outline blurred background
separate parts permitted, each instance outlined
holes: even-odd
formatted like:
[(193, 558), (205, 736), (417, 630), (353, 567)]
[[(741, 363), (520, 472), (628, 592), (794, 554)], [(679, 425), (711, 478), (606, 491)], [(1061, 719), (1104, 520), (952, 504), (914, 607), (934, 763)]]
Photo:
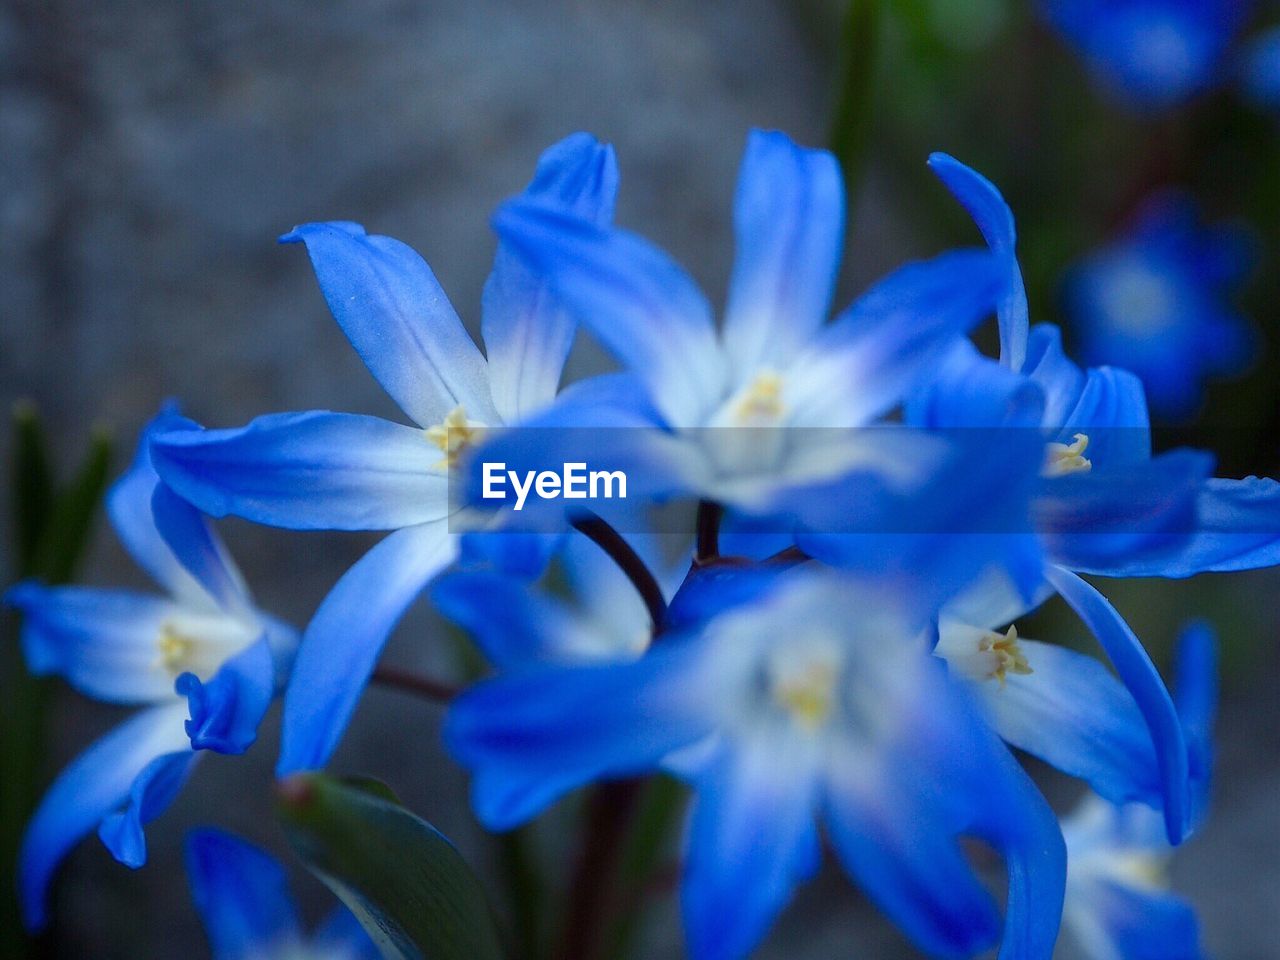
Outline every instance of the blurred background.
[[(1205, 45), (1154, 46), (1146, 62), (1109, 62), (1107, 40), (1031, 0), (669, 0), (572, 0), (156, 3), (152, 0), (0, 0), (0, 399), (37, 405), (58, 474), (70, 476), (100, 430), (114, 437), (113, 476), (128, 464), (137, 430), (167, 396), (208, 426), (234, 426), (265, 412), (319, 408), (398, 416), (329, 317), (303, 251), (273, 241), (296, 222), (346, 218), (406, 241), (425, 256), (473, 330), (495, 243), (486, 219), (499, 200), (523, 187), (542, 148), (580, 128), (616, 144), (624, 177), (617, 219), (668, 248), (720, 303), (732, 260), (731, 205), (739, 153), (750, 126), (781, 128), (803, 143), (837, 147), (853, 190), (842, 301), (899, 263), (979, 238), (924, 165), (931, 150), (947, 150), (999, 183), (1016, 212), (1034, 320), (1060, 322), (1081, 358), (1135, 367), (1148, 381), (1162, 444), (1193, 442), (1217, 451), (1223, 476), (1280, 475), (1280, 132), (1266, 10), (1203, 3)], [(1191, 615), (1211, 619), (1225, 644), (1220, 774), (1210, 823), (1176, 855), (1174, 885), (1198, 903), (1208, 949), (1222, 960), (1280, 957), (1280, 609), (1280, 571), (1129, 584), (1106, 587), (1163, 667), (1178, 626)], [(149, 830), (150, 863), (130, 874), (90, 839), (67, 861), (57, 888), (53, 928), (37, 946), (0, 945), (4, 957), (141, 958), (207, 955), (181, 869), (181, 837), (193, 824), (218, 823), (283, 854), (269, 802), (279, 718), (274, 712), (247, 758), (208, 757), (176, 805)], [(382, 778), (486, 871), (494, 854), (468, 812), (465, 780), (438, 745), (439, 708), (372, 688), (333, 766)], [(0, 768), (6, 844), (19, 827), (26, 796), (123, 715), (52, 683), (32, 694), (14, 656), (15, 618), (4, 613), (4, 724), (39, 762), (29, 771)], [(283, 533), (228, 521), (222, 528), (263, 607), (301, 625), (333, 582), (373, 541), (364, 535)], [(760, 951), (761, 958), (910, 957), (916, 954), (834, 869), (804, 890)], [(396, 633), (387, 657), (421, 670), (449, 669), (445, 630), (420, 603)], [(146, 588), (99, 515), (78, 581)], [(641, 957), (682, 957), (673, 899), (660, 891), (641, 940)], [(1051, 604), (1021, 634), (1082, 644), (1081, 628)], [(328, 908), (328, 894), (299, 870), (293, 875), (311, 915)], [(601, 354), (580, 343), (569, 375), (599, 369)], [(1079, 788), (1045, 775), (1050, 794), (1068, 808)], [(15, 545), (23, 533), (3, 511), (0, 538)], [(6, 550), (5, 583), (21, 573), (17, 546)], [(13, 460), (14, 432), (3, 432), (0, 459)], [(1109, 39), (1137, 59), (1137, 40)]]

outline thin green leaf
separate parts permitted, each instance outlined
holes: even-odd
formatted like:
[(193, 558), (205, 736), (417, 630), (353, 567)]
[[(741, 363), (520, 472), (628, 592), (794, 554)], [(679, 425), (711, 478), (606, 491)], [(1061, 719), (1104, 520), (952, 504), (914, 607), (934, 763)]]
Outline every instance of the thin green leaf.
[(33, 402), (23, 400), (15, 404), (13, 410), (14, 452), (12, 471), (12, 508), (14, 516), (16, 572), (20, 578), (31, 575), (42, 532), (47, 524), (53, 500), (53, 478), (48, 456), (47, 445), (38, 411)]
[(113, 456), (113, 445), (110, 435), (100, 427), (94, 433), (89, 451), (80, 469), (69, 485), (57, 496), (41, 537), (32, 573), (49, 583), (63, 583), (71, 579), (86, 549), (98, 508), (107, 487)]
[(875, 101), (874, 93), (876, 69), (878, 57), (882, 0), (849, 0), (842, 27), (838, 55), (838, 76), (835, 102), (829, 139), (830, 147), (840, 161), (850, 205), (854, 202), (873, 128)]
[(502, 954), (493, 918), (478, 880), (454, 846), (430, 825), (387, 798), (388, 790), (371, 789), (367, 780), (351, 785), (320, 774), (300, 774), (285, 780), (278, 789), (278, 814), (293, 848), (305, 865), (353, 911), (386, 958), (393, 960), (500, 960)]

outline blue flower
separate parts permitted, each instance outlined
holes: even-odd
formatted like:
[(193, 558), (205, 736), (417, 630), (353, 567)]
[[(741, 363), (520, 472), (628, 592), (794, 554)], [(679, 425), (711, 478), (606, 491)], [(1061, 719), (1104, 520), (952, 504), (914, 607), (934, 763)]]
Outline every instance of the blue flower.
[(1171, 419), (1183, 419), (1195, 413), (1201, 402), (1204, 379), (1239, 374), (1257, 352), (1256, 336), (1249, 321), (1233, 309), (1229, 301), (1251, 262), (1250, 236), (1241, 228), (1201, 226), (1194, 202), (1182, 195), (1162, 195), (1148, 201), (1128, 235), (1086, 257), (1068, 275), (1066, 304), (1085, 362), (1118, 364), (1140, 376), (1153, 412)]
[(722, 572), (750, 577), (752, 590), (726, 592), (739, 600), (663, 634), (641, 658), (525, 669), (479, 684), (454, 703), (446, 719), (446, 744), (474, 774), (473, 803), (482, 823), (495, 831), (509, 828), (535, 815), (559, 796), (588, 782), (668, 768), (691, 783), (695, 795), (686, 836), (681, 900), (689, 951), (700, 960), (729, 960), (747, 955), (819, 860), (819, 826), (824, 826), (844, 867), (923, 950), (941, 956), (969, 956), (1001, 938), (1000, 914), (958, 845), (959, 835), (980, 836), (1002, 852), (1009, 866), (1010, 889), (1001, 957), (1048, 958), (1056, 935), (1065, 870), (1057, 823), (1033, 785), (927, 651), (929, 606), (909, 595), (806, 565), (760, 581), (752, 569)]
[(22, 643), (29, 670), (38, 675), (60, 675), (81, 693), (107, 702), (147, 706), (76, 758), (47, 792), (27, 829), (20, 854), (19, 879), (24, 921), (33, 929), (45, 925), (47, 887), (60, 861), (85, 835), (96, 829), (113, 856), (133, 868), (146, 860), (145, 825), (165, 810), (188, 777), (200, 749), (238, 755), (253, 743), (260, 720), (287, 673), (297, 642), (296, 632), (257, 608), (226, 549), (203, 517), (159, 483), (150, 461), (149, 440), (156, 432), (197, 426), (167, 408), (144, 430), (133, 465), (110, 491), (107, 505), (112, 524), (131, 557), (167, 591), (167, 596), (85, 587), (49, 587), (26, 581), (6, 593), (5, 602), (23, 612)]
[[(1173, 851), (1166, 841), (1158, 812), (1144, 805), (1117, 806), (1090, 795), (1062, 825), (1068, 853), (1068, 877), (1063, 919), (1064, 935), (1075, 940), (1091, 960), (1139, 960), (1158, 957), (1162, 960), (1201, 960), (1204, 956), (1193, 906), (1169, 891), (1164, 869)], [(1211, 758), (1211, 732), (1216, 693), (1216, 656), (1214, 638), (1206, 626), (1194, 625), (1185, 629), (1179, 644), (1179, 706), (1198, 760), (1198, 793), (1206, 797)]]
[(1177, 105), (1219, 81), (1227, 51), (1245, 22), (1250, 5), (1249, 0), (1040, 0), (1042, 14), (1079, 51), (1098, 83), (1119, 99), (1143, 110), (1157, 110)]
[[(830, 152), (801, 148), (781, 133), (756, 131), (749, 135), (734, 202), (737, 249), (722, 328), (717, 330), (710, 304), (690, 276), (659, 249), (636, 235), (519, 198), (499, 208), (493, 223), (506, 244), (549, 282), (567, 306), (625, 369), (583, 390), (570, 389), (548, 411), (485, 445), (486, 460), (558, 462), (582, 459), (582, 434), (564, 427), (646, 428), (595, 431), (593, 438), (614, 460), (637, 463), (627, 477), (646, 486), (628, 495), (702, 497), (757, 516), (792, 514), (798, 491), (848, 472), (869, 459), (869, 434), (855, 430), (891, 412), (952, 341), (988, 314), (1005, 275), (996, 259), (984, 251), (957, 251), (904, 267), (878, 283), (828, 324), (827, 316), (839, 264), (844, 228), (844, 195), (838, 164)], [(468, 493), (475, 499), (479, 476), (469, 478)]]
[[(330, 309), (370, 371), (417, 427), (373, 417), (320, 411), (264, 416), (237, 430), (173, 431), (154, 441), (157, 468), (173, 489), (212, 516), (231, 514), (289, 529), (394, 530), (346, 573), (326, 598), (305, 633), (286, 695), (280, 775), (325, 765), (339, 741), (390, 631), (424, 586), (458, 556), (458, 538), (450, 532), (449, 475), (455, 463), (482, 430), (523, 421), (552, 402), (575, 330), (572, 321), (547, 295), (542, 285), (505, 243), (500, 247), (483, 296), (482, 332), (489, 357), (480, 354), (426, 263), (406, 245), (349, 223), (315, 223), (298, 227), (281, 240), (305, 243)], [(524, 197), (534, 207), (571, 211), (590, 222), (609, 220), (618, 180), (613, 151), (580, 133), (547, 150)], [(491, 550), (529, 543), (502, 536)]]
[[(1269, 484), (1254, 515), (1232, 507), (1255, 487), (1208, 479), (1213, 461), (1196, 451), (1175, 451), (1152, 458), (1149, 425), (1141, 383), (1132, 374), (1109, 367), (1081, 370), (1063, 354), (1057, 329), (1043, 324), (1029, 330), (1014, 246), (1012, 217), (994, 185), (950, 157), (936, 155), (930, 164), (972, 214), (993, 248), (1006, 253), (1008, 296), (1002, 314), (1001, 362), (981, 358), (968, 342), (957, 345), (929, 384), (908, 403), (908, 423), (959, 428), (1005, 426), (1039, 433), (1048, 443), (1030, 532), (1042, 554), (1041, 587), (1032, 597), (991, 575), (943, 609), (940, 652), (976, 685), (992, 722), (1006, 739), (1091, 782), (1096, 791), (1119, 803), (1137, 800), (1163, 807), (1170, 839), (1176, 843), (1190, 830), (1195, 810), (1189, 786), (1188, 746), (1173, 701), (1151, 658), (1111, 604), (1077, 573), (1121, 575), (1136, 568), (1149, 575), (1180, 575), (1189, 567), (1212, 568), (1249, 559), (1274, 563), (1280, 494)], [(1120, 684), (1090, 658), (1018, 640), (1009, 625), (1054, 592), (1062, 596), (1093, 633), (1114, 665)], [(1205, 501), (1222, 504), (1214, 522), (1231, 533), (1219, 533), (1204, 516)], [(1102, 709), (1082, 710), (1081, 695)]]
[(1280, 110), (1280, 25), (1263, 32), (1250, 40), (1241, 55), (1240, 78), (1245, 96), (1258, 107), (1272, 111)]
[(214, 960), (376, 960), (381, 954), (346, 906), (339, 906), (310, 938), (304, 935), (294, 902), (287, 892), (287, 878), (280, 864), (263, 851), (227, 833), (212, 829), (192, 830), (186, 842), (187, 871), (194, 901), (210, 941)]

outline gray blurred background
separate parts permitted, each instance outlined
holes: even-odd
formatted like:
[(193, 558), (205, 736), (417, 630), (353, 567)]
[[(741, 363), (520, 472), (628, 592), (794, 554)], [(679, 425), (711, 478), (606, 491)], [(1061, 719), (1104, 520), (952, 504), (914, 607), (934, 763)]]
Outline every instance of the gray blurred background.
[[(302, 250), (274, 244), (275, 236), (303, 220), (351, 219), (410, 243), (428, 259), (462, 316), (473, 326), (495, 243), (486, 218), (498, 201), (523, 187), (540, 150), (567, 133), (584, 128), (617, 145), (624, 177), (618, 219), (670, 249), (719, 301), (732, 257), (730, 206), (739, 152), (749, 126), (779, 127), (808, 144), (826, 140), (832, 102), (831, 21), (822, 5), (765, 0), (422, 2), (4, 1), (0, 13), (0, 400), (36, 400), (65, 465), (79, 454), (94, 423), (110, 424), (119, 442), (122, 468), (136, 431), (167, 396), (205, 424), (230, 427), (265, 412), (319, 408), (398, 416), (329, 318)], [(1199, 903), (1209, 946), (1223, 960), (1280, 957), (1280, 738), (1274, 572), (1179, 584), (1134, 584), (1112, 594), (1143, 636), (1163, 652), (1183, 615), (1226, 612), (1229, 676), (1217, 807), (1211, 825), (1178, 856), (1175, 883)], [(284, 853), (268, 804), (279, 717), (274, 712), (247, 758), (208, 757), (177, 804), (149, 832), (151, 862), (135, 874), (114, 864), (95, 840), (82, 845), (62, 872), (50, 957), (164, 958), (207, 956), (181, 870), (181, 836), (192, 825), (215, 822)], [(366, 697), (333, 767), (383, 778), (481, 865), (492, 855), (467, 809), (465, 780), (440, 750), (438, 708), (375, 689)], [(224, 531), (263, 605), (301, 625), (336, 578), (373, 540), (362, 535), (286, 534), (229, 521)], [(803, 892), (760, 952), (760, 957), (909, 957), (915, 955), (847, 882), (830, 870)], [(900, 213), (902, 180), (930, 190), (921, 155), (908, 175), (873, 157), (854, 208), (846, 294), (908, 257), (932, 254), (940, 243)], [(53, 711), (57, 740), (48, 775), (122, 715), (60, 690)], [(398, 630), (387, 656), (421, 669), (446, 669), (442, 630), (419, 604)], [(83, 579), (92, 583), (144, 586), (103, 524)], [(658, 899), (641, 956), (682, 957), (673, 900)], [(313, 917), (330, 904), (319, 885), (294, 869), (295, 884)], [(595, 367), (601, 359), (590, 347), (576, 351), (571, 372)], [(1070, 802), (1073, 786), (1049, 780), (1054, 796)], [(975, 240), (957, 228), (948, 242)], [(893, 110), (892, 89), (878, 109)]]

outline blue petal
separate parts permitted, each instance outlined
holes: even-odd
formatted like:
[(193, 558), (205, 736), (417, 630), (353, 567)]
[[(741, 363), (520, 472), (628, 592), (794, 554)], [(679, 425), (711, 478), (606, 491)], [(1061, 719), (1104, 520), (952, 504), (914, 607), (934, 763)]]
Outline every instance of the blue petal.
[(411, 248), (392, 238), (367, 234), (359, 224), (334, 222), (303, 224), (281, 238), (283, 243), (305, 242), (321, 288), (331, 312), (375, 378), (411, 419), (424, 428), (441, 422), (452, 409), (462, 406), (470, 418), (491, 423), (497, 420), (491, 399), (485, 362), (426, 262)]
[(82, 587), (48, 588), (28, 580), (11, 589), (4, 597), (4, 603), (23, 612), (21, 639), (29, 670), (36, 675), (59, 674), (84, 695), (108, 701), (126, 703), (152, 702), (172, 695), (172, 675), (161, 665), (159, 644), (163, 626), (182, 611), (168, 599), (125, 591)]
[(59, 775), (41, 802), (26, 829), (19, 857), (18, 881), (24, 922), (30, 930), (41, 929), (47, 921), (46, 900), (48, 887), (55, 870), (66, 854), (107, 816), (129, 800), (132, 782), (157, 758), (189, 747), (182, 729), (183, 706), (178, 702), (140, 712), (90, 746)]
[(198, 755), (189, 749), (155, 757), (131, 784), (127, 803), (122, 810), (108, 814), (101, 821), (98, 831), (100, 839), (115, 858), (124, 865), (136, 869), (146, 863), (147, 851), (144, 829), (170, 806), (186, 782)]
[(441, 522), (397, 530), (374, 547), (344, 575), (326, 597), (303, 635), (285, 694), (281, 755), (277, 765), (277, 776), (324, 767), (341, 738), (392, 629), (429, 580), (450, 563), (456, 555), (456, 540)]
[(817, 336), (793, 366), (798, 379), (789, 395), (792, 425), (821, 427), (860, 426), (897, 405), (952, 347), (954, 341), (988, 314), (1000, 288), (996, 261), (987, 252), (966, 250), (943, 254), (930, 260), (909, 264), (877, 282)]
[(681, 906), (690, 955), (701, 960), (741, 960), (761, 941), (799, 882), (809, 878), (820, 859), (816, 825), (816, 791), (812, 776), (780, 769), (777, 753), (757, 746), (744, 749), (727, 748), (698, 776), (687, 839), (681, 890)]
[(590, 643), (580, 623), (560, 602), (533, 590), (527, 584), (491, 571), (459, 571), (442, 576), (431, 586), (430, 595), (433, 606), (445, 617), (469, 633), (492, 663), (501, 669), (510, 670), (533, 664), (574, 659), (573, 651)]
[(157, 528), (152, 509), (152, 498), (160, 483), (151, 461), (150, 444), (153, 436), (167, 431), (188, 429), (199, 430), (199, 425), (179, 415), (174, 406), (166, 406), (142, 431), (131, 468), (112, 486), (106, 497), (106, 509), (119, 538), (133, 559), (158, 583), (175, 596), (198, 602), (207, 602), (204, 592), (176, 556)]
[(992, 679), (976, 683), (976, 691), (995, 730), (1010, 744), (1038, 757), (1067, 774), (1084, 779), (1098, 793), (1115, 804), (1138, 800), (1157, 807), (1161, 802), (1160, 774), (1145, 719), (1128, 691), (1097, 659), (1060, 647), (1023, 639), (1019, 643), (1033, 673), (1026, 675), (1009, 674), (1002, 682)]
[(708, 303), (691, 278), (663, 252), (637, 236), (618, 229), (610, 229), (525, 201), (510, 201), (499, 209), (492, 222), (502, 240), (538, 274), (546, 277), (562, 302), (645, 387), (652, 403), (672, 425), (696, 426), (722, 396), (727, 373)]
[(442, 470), (443, 454), (418, 430), (374, 417), (318, 411), (262, 416), (239, 429), (171, 432), (156, 437), (151, 447), (155, 465), (165, 482), (202, 512), (217, 517), (233, 514), (260, 523), (294, 529), (392, 529), (438, 519), (447, 514), (447, 480)]
[(382, 955), (356, 917), (344, 906), (339, 906), (324, 920), (311, 941), (311, 947), (323, 957), (336, 956), (346, 960), (380, 960)]
[(1151, 454), (1150, 423), (1142, 382), (1128, 371), (1110, 367), (1088, 369), (1082, 391), (1075, 407), (1067, 416), (1063, 425), (1046, 423), (1051, 430), (1061, 427), (1057, 440), (1068, 441), (1077, 433), (1084, 433), (1090, 437), (1089, 457), (1099, 469), (1142, 463)]
[[(576, 327), (568, 312), (552, 296), (545, 282), (503, 244), (499, 247), (493, 269), (484, 287), (481, 330), (486, 349), (494, 404), (503, 421), (512, 424), (540, 410), (553, 400)], [(523, 197), (604, 226), (611, 220), (618, 186), (617, 164), (613, 149), (585, 133), (575, 133), (548, 149), (541, 157), (532, 182)]]
[(1204, 960), (1205, 955), (1200, 946), (1199, 926), (1193, 907), (1182, 898), (1157, 890), (1137, 889), (1106, 880), (1090, 882), (1087, 891), (1087, 908), (1098, 926), (1093, 928), (1104, 938), (1102, 943), (1090, 939), (1089, 947), (1102, 951), (1101, 956), (1115, 955), (1126, 960)]
[(1200, 451), (1182, 449), (1131, 465), (1047, 479), (1035, 505), (1035, 522), (1048, 554), (1062, 567), (1108, 576), (1145, 558), (1175, 556), (1195, 530), (1198, 494), (1213, 467), (1213, 456)]
[(838, 162), (828, 151), (800, 148), (784, 134), (757, 130), (750, 133), (740, 172), (735, 203), (736, 254), (725, 315), (723, 342), (739, 382), (746, 382), (762, 365), (777, 370), (789, 363), (825, 322), (838, 269), (844, 230), (844, 192)]
[(202, 829), (188, 833), (186, 844), (186, 865), (194, 902), (211, 944), (214, 960), (247, 960), (254, 957), (264, 957), (299, 940), (300, 927), (294, 902), (287, 892), (287, 879), (281, 865), (262, 850), (220, 830)]
[(971, 427), (990, 428), (1005, 426), (1038, 427), (1044, 420), (1045, 398), (1037, 385), (1029, 379), (981, 355), (968, 340), (957, 340), (948, 353), (938, 362), (923, 388), (908, 398), (904, 421), (914, 426), (939, 429)]
[(1041, 389), (1045, 398), (1044, 425), (1056, 430), (1067, 424), (1069, 416), (1079, 403), (1086, 381), (1085, 372), (1068, 357), (1062, 347), (1060, 330), (1056, 325), (1041, 323), (1031, 329), (1023, 372)]
[(150, 504), (156, 528), (183, 567), (217, 603), (224, 610), (236, 613), (248, 612), (252, 605), (247, 586), (229, 553), (206, 519), (193, 507), (162, 483), (157, 485)]
[(466, 534), (461, 537), (459, 566), (475, 569), (486, 569), (531, 582), (541, 575), (562, 541), (563, 534), (509, 531), (491, 534), (480, 532)]
[(993, 253), (1000, 260), (1005, 276), (1002, 293), (997, 306), (1000, 334), (1002, 364), (1014, 371), (1021, 371), (1026, 358), (1029, 321), (1027, 300), (1021, 272), (1016, 257), (1016, 232), (1012, 211), (994, 184), (971, 168), (943, 153), (934, 153), (929, 159), (929, 166), (970, 214)]
[(178, 694), (187, 698), (190, 715), (185, 727), (194, 749), (208, 749), (225, 754), (243, 754), (256, 740), (258, 727), (273, 698), (276, 686), (275, 666), (270, 643), (265, 635), (227, 661), (206, 685), (193, 673), (184, 673), (177, 678), (175, 689)]
[(1216, 635), (1207, 623), (1195, 621), (1186, 625), (1179, 636), (1176, 654), (1176, 687), (1175, 702), (1187, 742), (1194, 825), (1198, 825), (1207, 807), (1214, 763), (1214, 747), (1213, 736), (1218, 700), (1218, 647)]
[(524, 822), (568, 791), (599, 778), (621, 777), (656, 768), (664, 755), (703, 739), (711, 730), (704, 706), (715, 688), (715, 677), (705, 664), (701, 645), (669, 636), (662, 645), (632, 664), (558, 668), (498, 677), (475, 686), (451, 704), (444, 727), (445, 742), (452, 755), (474, 774), (472, 798), (477, 817), (490, 830), (505, 830)]
[(1160, 771), (1166, 828), (1170, 842), (1176, 845), (1183, 839), (1189, 827), (1188, 792), (1188, 755), (1181, 724), (1169, 693), (1153, 662), (1132, 631), (1109, 602), (1089, 584), (1063, 568), (1050, 565), (1046, 571), (1047, 579), (1080, 617), (1105, 650), (1117, 673), (1136, 701), (1143, 715), (1153, 742)]
[(1249, 477), (1242, 480), (1211, 478), (1204, 483), (1197, 496), (1197, 514), (1193, 532), (1175, 551), (1155, 556), (1137, 556), (1126, 562), (1118, 561), (1107, 570), (1108, 575), (1126, 577), (1188, 577), (1203, 572), (1228, 572), (1280, 565), (1280, 483), (1270, 478)]

